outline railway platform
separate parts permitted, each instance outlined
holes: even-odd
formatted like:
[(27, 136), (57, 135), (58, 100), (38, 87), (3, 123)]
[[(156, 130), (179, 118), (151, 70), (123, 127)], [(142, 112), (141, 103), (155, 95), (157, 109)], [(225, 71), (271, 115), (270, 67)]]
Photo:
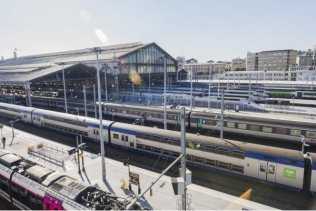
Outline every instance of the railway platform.
[[(7, 140), (5, 150), (31, 160), (49, 168), (60, 172), (88, 184), (98, 186), (103, 189), (125, 198), (130, 199), (138, 194), (138, 187), (133, 184), (131, 192), (128, 187), (129, 173), (128, 167), (123, 165), (123, 163), (107, 158), (106, 159), (106, 181), (102, 181), (101, 168), (101, 158), (99, 155), (85, 152), (79, 156), (80, 160), (84, 158), (85, 171), (82, 171), (82, 164), (81, 167), (81, 173), (78, 173), (78, 163), (77, 158), (73, 155), (67, 155), (66, 153), (71, 147), (45, 139), (29, 133), (14, 129), (14, 138), (12, 141), (12, 127), (4, 126), (2, 130), (2, 134)], [(208, 210), (213, 209), (217, 210), (232, 209), (238, 210), (243, 209), (251, 209), (270, 210), (274, 208), (210, 189), (193, 184), (191, 184), (187, 187), (188, 193), (187, 205), (189, 209), (200, 210)], [(180, 202), (180, 196), (174, 195), (171, 182), (171, 178), (167, 176), (163, 176), (159, 182), (147, 193), (141, 198), (140, 203), (150, 209), (163, 209), (174, 210), (179, 209)], [(130, 165), (130, 172), (139, 175), (139, 182), (141, 191), (145, 190), (154, 180), (160, 174)]]

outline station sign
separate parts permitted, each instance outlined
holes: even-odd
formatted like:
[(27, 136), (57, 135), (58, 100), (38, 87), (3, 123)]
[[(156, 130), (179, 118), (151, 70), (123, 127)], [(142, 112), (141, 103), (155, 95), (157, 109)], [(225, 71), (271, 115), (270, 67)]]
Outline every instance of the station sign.
[(135, 185), (139, 185), (139, 174), (133, 173), (134, 172), (129, 172), (129, 181), (130, 183)]

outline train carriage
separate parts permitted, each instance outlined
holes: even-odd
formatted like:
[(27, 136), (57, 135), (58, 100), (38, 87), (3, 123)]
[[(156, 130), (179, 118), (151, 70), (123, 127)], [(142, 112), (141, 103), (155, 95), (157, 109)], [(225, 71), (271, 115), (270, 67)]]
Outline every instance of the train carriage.
[[(241, 176), (247, 177), (283, 186), (288, 188), (301, 189), (306, 189), (316, 193), (316, 186), (314, 185), (316, 170), (313, 160), (316, 160), (316, 153), (303, 154), (297, 151), (242, 142), (225, 139), (222, 140), (217, 138), (193, 134), (186, 134), (187, 146), (187, 158), (190, 163), (200, 166)], [(164, 156), (168, 158), (176, 157), (180, 155), (180, 133), (175, 131), (171, 131), (111, 121), (103, 121), (103, 135), (105, 140), (114, 145), (138, 151), (155, 156)], [(99, 123), (96, 119), (32, 108), (31, 117), (41, 117), (40, 122), (41, 125), (47, 127), (76, 134), (81, 134), (94, 140), (99, 140)], [(15, 115), (19, 109), (21, 116), (26, 107), (9, 105), (8, 108), (15, 109)], [(9, 104), (0, 103), (1, 108), (5, 107)], [(306, 159), (307, 154), (312, 159)], [(1, 112), (6, 111), (4, 108)]]

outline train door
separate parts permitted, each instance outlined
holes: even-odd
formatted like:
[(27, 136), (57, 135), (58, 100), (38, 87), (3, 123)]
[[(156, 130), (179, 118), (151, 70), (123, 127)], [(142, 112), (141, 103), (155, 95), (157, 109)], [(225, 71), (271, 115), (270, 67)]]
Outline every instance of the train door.
[(32, 121), (34, 125), (41, 126), (43, 123), (43, 117), (39, 115), (37, 115), (33, 113), (32, 117)]
[(267, 168), (268, 162), (266, 161), (259, 161), (259, 170), (258, 175), (259, 179), (266, 180), (267, 180)]
[(276, 180), (276, 174), (277, 168), (277, 164), (272, 162), (268, 162), (268, 167), (267, 171), (268, 169), (267, 179), (268, 181), (275, 182)]
[(258, 175), (260, 179), (268, 181), (275, 182), (276, 180), (276, 175), (277, 167), (276, 163), (272, 162), (264, 161), (259, 161), (259, 170)]

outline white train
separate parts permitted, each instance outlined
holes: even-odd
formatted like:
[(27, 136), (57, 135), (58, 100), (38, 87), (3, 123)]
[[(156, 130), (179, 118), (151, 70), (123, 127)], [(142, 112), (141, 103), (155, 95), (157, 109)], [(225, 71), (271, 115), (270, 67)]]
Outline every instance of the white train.
[[(274, 116), (270, 114), (262, 113), (253, 113), (249, 114), (234, 112), (232, 112), (224, 116), (224, 125), (223, 129), (225, 133), (227, 132), (233, 134), (244, 135), (278, 141), (280, 140), (290, 142), (300, 142), (302, 135), (308, 138), (316, 138), (316, 121), (311, 119), (297, 119), (283, 115)], [(133, 105), (110, 103), (103, 103), (105, 114), (110, 116), (117, 117), (121, 119), (129, 119), (134, 120), (138, 118), (142, 118), (147, 122), (151, 122), (158, 124), (163, 122), (163, 108)], [(186, 116), (186, 124), (189, 128), (194, 129), (200, 133), (207, 133), (213, 131), (220, 131), (220, 111), (205, 112), (199, 111), (187, 111)], [(179, 125), (179, 110), (175, 109), (167, 109), (167, 121), (169, 125)]]
[[(205, 167), (227, 173), (275, 184), (283, 187), (300, 190), (308, 190), (314, 193), (316, 192), (316, 163), (311, 162), (316, 159), (316, 153), (308, 153), (302, 154), (302, 152), (235, 141), (191, 134), (187, 134), (187, 158), (188, 162), (201, 167)], [(179, 156), (180, 152), (180, 133), (178, 132), (140, 126), (110, 121), (103, 121), (103, 131), (104, 140), (110, 144), (144, 153), (153, 156), (163, 156), (170, 158)], [(92, 140), (99, 141), (99, 125), (97, 119), (89, 118), (45, 110), (0, 103), (0, 115), (7, 115), (15, 118), (19, 118), (23, 121), (37, 126), (49, 128), (75, 134), (80, 134)]]

